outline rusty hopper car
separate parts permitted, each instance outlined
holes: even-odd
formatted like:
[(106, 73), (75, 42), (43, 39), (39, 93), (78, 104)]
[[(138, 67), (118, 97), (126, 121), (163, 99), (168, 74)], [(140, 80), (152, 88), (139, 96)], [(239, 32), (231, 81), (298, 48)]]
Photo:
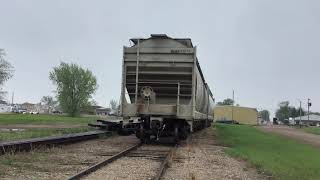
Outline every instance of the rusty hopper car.
[(214, 99), (202, 73), (196, 54), (196, 47), (192, 44), (191, 39), (179, 39), (171, 38), (163, 34), (152, 34), (150, 38), (139, 38), (131, 39), (133, 46), (123, 48), (123, 72), (121, 100), (121, 114), (124, 118), (131, 119), (131, 122), (135, 121), (138, 126), (136, 132), (137, 137), (143, 140), (157, 139), (170, 136), (176, 139), (185, 139), (188, 133), (210, 126), (213, 119), (213, 112)]

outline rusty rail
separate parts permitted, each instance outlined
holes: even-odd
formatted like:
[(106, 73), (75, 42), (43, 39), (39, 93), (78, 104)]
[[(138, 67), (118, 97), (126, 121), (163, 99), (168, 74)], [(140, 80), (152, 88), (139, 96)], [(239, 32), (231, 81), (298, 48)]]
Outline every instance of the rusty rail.
[(51, 146), (59, 144), (65, 144), (77, 142), (87, 140), (98, 138), (102, 135), (106, 135), (111, 133), (107, 131), (90, 131), (92, 132), (79, 133), (69, 134), (61, 136), (46, 137), (40, 138), (36, 138), (25, 140), (12, 141), (8, 142), (4, 142), (0, 143), (0, 155), (4, 154), (7, 152), (13, 153), (16, 152), (25, 151), (29, 151), (34, 149), (38, 147), (47, 146)]
[(86, 169), (71, 177), (67, 180), (77, 180), (85, 176), (90, 174), (90, 173), (94, 172), (103, 167), (124, 156), (133, 150), (137, 149), (137, 148), (143, 144), (139, 143), (135, 145), (113, 156), (107, 159), (92, 166), (87, 169)]
[(162, 162), (158, 171), (156, 175), (153, 179), (154, 180), (160, 180), (164, 172), (168, 165), (169, 161), (172, 157), (177, 147), (177, 145), (175, 145), (175, 147), (170, 150), (172, 151), (170, 151)]

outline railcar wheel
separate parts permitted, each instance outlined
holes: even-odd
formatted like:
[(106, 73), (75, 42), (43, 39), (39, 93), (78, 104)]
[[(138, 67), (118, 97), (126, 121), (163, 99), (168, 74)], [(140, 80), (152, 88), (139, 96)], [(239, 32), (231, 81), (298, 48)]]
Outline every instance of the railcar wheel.
[(181, 130), (180, 137), (182, 140), (186, 140), (187, 138), (187, 131), (186, 127), (183, 127)]
[(136, 130), (136, 137), (138, 137), (141, 141), (142, 143), (144, 140), (144, 136), (145, 136), (144, 132), (144, 128), (142, 124), (141, 124), (139, 129), (138, 130), (137, 132)]
[(136, 137), (140, 139), (141, 143), (149, 144), (151, 142), (150, 135), (146, 133), (145, 134), (145, 130), (142, 124), (141, 123), (140, 127), (136, 132)]
[(177, 143), (179, 140), (179, 126), (177, 125), (175, 125), (174, 130), (174, 141)]

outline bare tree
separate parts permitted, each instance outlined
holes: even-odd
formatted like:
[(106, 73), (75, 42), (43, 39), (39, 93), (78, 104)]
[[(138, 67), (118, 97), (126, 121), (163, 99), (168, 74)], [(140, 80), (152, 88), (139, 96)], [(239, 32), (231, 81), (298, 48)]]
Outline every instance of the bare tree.
[(43, 96), (41, 100), (41, 103), (46, 104), (44, 105), (48, 106), (48, 112), (46, 113), (50, 113), (55, 106), (57, 105), (57, 101), (56, 100), (55, 101), (53, 97), (49, 96)]
[(109, 104), (110, 109), (114, 111), (117, 111), (118, 107), (118, 102), (116, 100), (112, 99)]
[[(10, 79), (13, 75), (14, 71), (13, 66), (7, 61), (5, 59), (6, 54), (4, 50), (2, 49), (0, 49), (0, 86), (3, 86), (6, 81)], [(3, 99), (3, 96), (7, 93), (4, 91), (2, 91), (2, 87), (0, 87), (0, 99)]]

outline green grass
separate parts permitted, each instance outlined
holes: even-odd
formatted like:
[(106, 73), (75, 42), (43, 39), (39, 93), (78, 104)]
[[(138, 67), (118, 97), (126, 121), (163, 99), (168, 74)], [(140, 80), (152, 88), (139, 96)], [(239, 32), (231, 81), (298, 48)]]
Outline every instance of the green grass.
[(0, 179), (6, 175), (6, 174), (10, 176), (11, 176), (9, 168), (10, 169), (14, 168), (17, 169), (19, 173), (24, 172), (21, 170), (25, 169), (29, 170), (29, 169), (34, 172), (37, 171), (46, 170), (46, 172), (50, 171), (43, 166), (40, 167), (35, 165), (36, 163), (41, 162), (51, 162), (48, 158), (48, 153), (46, 152), (38, 152), (32, 151), (27, 153), (10, 154), (10, 153), (3, 155), (0, 156)]
[(2, 159), (1, 162), (3, 165), (10, 166), (12, 165), (13, 161), (12, 159), (6, 158), (7, 159)]
[(62, 115), (42, 115), (18, 114), (0, 114), (0, 125), (22, 124), (75, 124), (86, 125), (87, 123), (95, 121), (98, 118), (94, 116), (90, 117), (70, 117)]
[(9, 141), (23, 139), (27, 139), (40, 137), (55, 136), (59, 135), (75, 133), (86, 132), (92, 130), (93, 130), (93, 128), (87, 127), (81, 127), (77, 128), (71, 128), (55, 129), (51, 128), (45, 129), (27, 129), (23, 131), (18, 131), (4, 132), (0, 132), (0, 142), (3, 141)]
[(320, 127), (310, 127), (308, 128), (307, 128), (302, 129), (306, 132), (314, 134), (320, 135)]
[(247, 161), (263, 172), (273, 175), (275, 179), (292, 180), (307, 180), (320, 179), (320, 150), (294, 140), (284, 138), (277, 135), (265, 133), (253, 127), (241, 125), (229, 125), (217, 124), (216, 126), (217, 135), (221, 144), (229, 146), (225, 151), (230, 155)]

